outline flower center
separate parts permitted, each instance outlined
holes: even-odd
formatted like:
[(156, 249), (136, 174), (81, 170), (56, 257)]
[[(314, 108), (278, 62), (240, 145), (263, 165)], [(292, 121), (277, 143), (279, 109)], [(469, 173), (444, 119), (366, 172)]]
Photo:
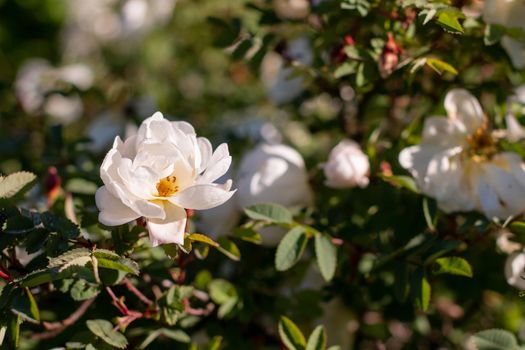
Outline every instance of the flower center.
[(481, 161), (489, 159), (498, 151), (497, 147), (497, 143), (488, 130), (484, 127), (480, 127), (471, 135), (467, 137), (468, 148), (467, 152), (468, 156), (472, 157), (474, 160)]
[(167, 177), (162, 179), (157, 183), (156, 187), (158, 192), (158, 196), (163, 197), (168, 197), (174, 195), (175, 193), (179, 191), (179, 187), (177, 184), (177, 178), (174, 176), (169, 176)]

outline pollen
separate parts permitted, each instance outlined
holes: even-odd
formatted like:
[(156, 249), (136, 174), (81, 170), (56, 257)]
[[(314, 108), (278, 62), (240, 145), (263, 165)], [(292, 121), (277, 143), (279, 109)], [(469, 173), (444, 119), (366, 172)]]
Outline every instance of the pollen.
[(173, 195), (179, 191), (179, 187), (177, 184), (177, 178), (174, 176), (169, 176), (167, 177), (162, 179), (157, 183), (156, 187), (158, 192), (158, 196), (163, 197), (168, 197)]

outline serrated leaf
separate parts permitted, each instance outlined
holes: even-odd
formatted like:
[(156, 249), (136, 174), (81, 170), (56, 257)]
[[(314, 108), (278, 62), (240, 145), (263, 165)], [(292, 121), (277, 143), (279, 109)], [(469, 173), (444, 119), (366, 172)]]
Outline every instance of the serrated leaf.
[(291, 212), (283, 206), (281, 205), (269, 203), (259, 204), (255, 205), (245, 208), (245, 212), (248, 217), (255, 220), (259, 220), (271, 223), (284, 224), (291, 224), (293, 221), (293, 216)]
[(289, 231), (282, 239), (277, 248), (275, 259), (275, 266), (278, 271), (284, 271), (292, 267), (296, 263), (298, 262), (302, 255), (306, 246), (308, 239), (303, 227), (297, 226)]
[(472, 277), (473, 275), (472, 269), (470, 265), (464, 258), (458, 257), (444, 257), (436, 259), (435, 264), (436, 262), (436, 267), (434, 271), (435, 274), (450, 274), (464, 276), (468, 277)]
[(107, 269), (118, 270), (137, 275), (139, 274), (139, 268), (137, 263), (130, 259), (126, 258), (119, 257), (119, 258), (115, 260), (111, 260), (106, 258), (97, 258), (98, 263), (98, 267), (106, 268)]
[(22, 286), (31, 288), (42, 284), (50, 282), (54, 280), (57, 274), (53, 274), (51, 270), (47, 269), (43, 269), (41, 270), (37, 270), (17, 279), (16, 282)]
[(113, 324), (107, 320), (99, 319), (94, 320), (89, 320), (85, 322), (89, 330), (98, 337), (108, 344), (120, 349), (127, 348), (128, 342), (125, 336), (119, 332), (113, 329)]
[(7, 219), (4, 225), (4, 229), (3, 229), (5, 233), (17, 235), (18, 234), (25, 234), (30, 232), (34, 230), (34, 225), (33, 221), (29, 218), (22, 215), (17, 215)]
[(0, 177), (0, 199), (10, 198), (23, 190), (26, 190), (33, 182), (36, 178), (36, 175), (30, 172), (23, 171), (19, 172), (13, 173), (5, 177)]
[(188, 237), (191, 241), (204, 243), (214, 247), (218, 247), (220, 245), (219, 244), (209, 237), (203, 234), (195, 233), (193, 233), (188, 236)]
[(326, 346), (326, 333), (323, 326), (321, 325), (317, 326), (311, 334), (309, 338), (306, 346), (306, 350), (324, 350)]
[(73, 239), (79, 236), (80, 232), (78, 225), (75, 224), (66, 218), (49, 212), (45, 212), (40, 215), (42, 223), (47, 230), (51, 232), (56, 232), (68, 239)]
[(459, 18), (463, 18), (465, 16), (458, 9), (454, 8), (449, 8), (444, 10), (440, 10), (437, 16), (436, 21), (441, 27), (450, 32), (456, 34), (463, 34), (464, 32), (463, 26), (459, 23)]
[(489, 329), (477, 333), (473, 335), (473, 339), (476, 346), (478, 350), (507, 350), (518, 349), (518, 344), (515, 336), (511, 333), (505, 330), (501, 329)]
[(317, 262), (321, 273), (323, 277), (326, 281), (330, 281), (333, 277), (335, 273), (337, 265), (337, 247), (333, 244), (331, 240), (328, 236), (321, 234), (316, 234), (315, 237), (315, 250)]
[(305, 338), (303, 334), (300, 330), (295, 324), (295, 323), (285, 316), (281, 316), (278, 327), (279, 334), (282, 341), (286, 347), (290, 350), (305, 350), (306, 342)]
[(220, 237), (216, 242), (220, 245), (219, 246), (215, 248), (232, 260), (237, 261), (241, 260), (241, 255), (240, 251), (235, 243), (228, 239), (224, 237)]
[(11, 311), (16, 315), (20, 317), (24, 320), (34, 323), (40, 323), (40, 315), (39, 311), (38, 306), (33, 296), (28, 288), (21, 289), (14, 297), (11, 306)]

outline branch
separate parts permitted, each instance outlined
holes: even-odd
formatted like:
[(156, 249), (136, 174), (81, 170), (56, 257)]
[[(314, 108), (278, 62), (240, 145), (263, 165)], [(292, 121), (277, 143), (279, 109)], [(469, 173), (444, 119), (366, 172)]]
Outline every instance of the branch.
[(107, 289), (106, 290), (112, 299), (113, 301), (113, 305), (118, 308), (121, 313), (126, 316), (129, 315), (129, 310), (125, 304), (120, 300), (119, 300), (109, 286), (105, 288)]
[(52, 338), (56, 336), (62, 332), (81, 318), (95, 299), (95, 298), (88, 299), (83, 302), (78, 309), (65, 319), (61, 321), (53, 322), (43, 322), (43, 325), (47, 332), (40, 333), (34, 334), (30, 337), (33, 339), (40, 340)]
[(128, 289), (128, 290), (134, 294), (144, 303), (149, 306), (153, 305), (153, 301), (148, 298), (133, 285), (130, 280), (127, 277), (123, 279), (123, 282)]

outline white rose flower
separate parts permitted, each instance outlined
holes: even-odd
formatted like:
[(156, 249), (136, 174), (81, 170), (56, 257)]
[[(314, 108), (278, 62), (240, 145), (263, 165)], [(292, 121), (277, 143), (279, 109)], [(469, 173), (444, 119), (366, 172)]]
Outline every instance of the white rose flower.
[(505, 276), (508, 284), (516, 288), (521, 290), (525, 290), (525, 280), (521, 277), (525, 275), (525, 253), (521, 252), (515, 252), (508, 257), (505, 264)]
[(281, 144), (261, 144), (244, 156), (241, 162), (238, 178), (238, 193), (237, 195), (239, 203), (242, 208), (259, 203), (273, 202), (286, 206), (304, 206), (310, 204), (311, 198), (311, 191), (308, 182), (308, 176), (303, 159), (299, 153), (291, 147)]
[(327, 179), (325, 185), (335, 188), (347, 188), (359, 186), (363, 188), (367, 186), (369, 182), (370, 165), (367, 155), (363, 153), (360, 147), (356, 142), (349, 140), (343, 140), (334, 147), (330, 153), (328, 162), (322, 166)]
[(280, 18), (287, 19), (300, 19), (304, 18), (309, 14), (310, 10), (310, 2), (307, 0), (273, 0), (273, 6), (276, 13)]
[(479, 102), (466, 90), (456, 89), (449, 92), (445, 99), (445, 108), (449, 117), (430, 117), (425, 120), (421, 144), (406, 148), (399, 155), (399, 163), (414, 176), (421, 191), (425, 194), (436, 199), (440, 208), (446, 212), (478, 210), (482, 212), (489, 218), (497, 217), (503, 219), (521, 214), (525, 209), (525, 167), (519, 155), (511, 152), (498, 152), (497, 145), (489, 131)]
[[(282, 144), (261, 144), (242, 158), (237, 180), (238, 188), (237, 199), (240, 209), (259, 203), (276, 203), (288, 207), (301, 207), (308, 206), (312, 200), (312, 195), (308, 180), (308, 176), (303, 158), (297, 151), (290, 147)], [(270, 246), (277, 245), (286, 231), (279, 227), (267, 227), (260, 230), (263, 245)]]
[[(483, 18), (486, 23), (503, 25), (509, 28), (517, 27), (518, 28), (525, 29), (525, 22), (523, 18), (525, 15), (525, 2), (521, 0), (485, 0), (483, 12)], [(520, 69), (525, 67), (525, 45), (521, 42), (508, 36), (504, 36), (500, 42), (509, 55), (514, 66)]]
[(204, 210), (215, 207), (227, 201), (236, 191), (230, 191), (233, 182), (229, 180), (222, 184), (213, 183), (227, 171), (231, 163), (231, 158), (226, 144), (222, 144), (213, 152), (211, 144), (206, 138), (197, 137), (192, 126), (185, 122), (171, 122), (165, 119), (161, 113), (157, 112), (142, 123), (136, 135), (130, 137), (123, 142), (117, 136), (112, 148), (105, 157), (100, 172), (104, 185), (96, 192), (96, 203), (100, 211), (99, 222), (109, 226), (121, 225), (141, 217), (146, 219), (152, 245), (156, 246), (165, 243), (183, 244), (186, 222), (186, 209)]

